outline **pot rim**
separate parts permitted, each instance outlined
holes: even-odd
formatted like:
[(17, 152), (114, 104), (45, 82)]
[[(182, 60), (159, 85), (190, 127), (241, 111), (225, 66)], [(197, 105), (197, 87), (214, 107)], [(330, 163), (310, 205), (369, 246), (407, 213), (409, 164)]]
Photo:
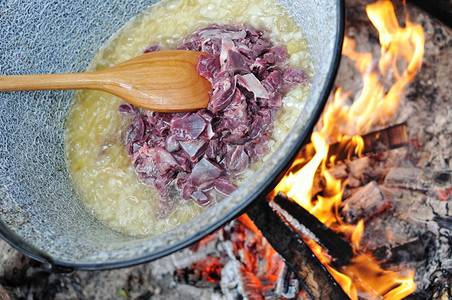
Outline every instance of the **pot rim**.
[(0, 219), (0, 237), (17, 250), (42, 263), (44, 268), (56, 272), (70, 272), (75, 269), (84, 270), (104, 270), (128, 267), (152, 261), (182, 249), (198, 241), (217, 230), (228, 222), (242, 214), (251, 205), (256, 201), (264, 200), (266, 196), (276, 185), (290, 166), (302, 145), (306, 143), (311, 133), (321, 114), (330, 94), (339, 66), (344, 35), (345, 23), (345, 0), (337, 0), (337, 22), (336, 26), (338, 29), (334, 44), (334, 51), (332, 59), (332, 63), (326, 77), (325, 84), (309, 119), (296, 140), (291, 146), (286, 156), (276, 164), (267, 175), (268, 180), (258, 187), (255, 193), (249, 196), (231, 210), (221, 216), (217, 222), (205, 230), (200, 231), (186, 238), (182, 239), (170, 246), (134, 258), (95, 263), (80, 263), (56, 259), (27, 242), (23, 238), (13, 231)]

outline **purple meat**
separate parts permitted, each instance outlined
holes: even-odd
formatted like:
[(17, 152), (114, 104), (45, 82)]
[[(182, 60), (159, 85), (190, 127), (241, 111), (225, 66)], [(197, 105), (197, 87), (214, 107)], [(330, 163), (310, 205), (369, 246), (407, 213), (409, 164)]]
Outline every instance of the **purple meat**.
[(132, 123), (128, 128), (126, 132), (126, 143), (130, 143), (134, 142), (139, 141), (144, 137), (145, 129), (145, 124), (143, 118), (143, 117), (138, 115), (133, 119)]
[[(273, 130), (273, 122), (282, 104), (283, 93), (297, 84), (306, 82), (308, 78), (304, 70), (294, 69), (287, 66), (288, 53), (284, 47), (271, 45), (268, 33), (248, 25), (218, 25), (214, 24), (190, 34), (178, 45), (177, 49), (204, 51), (210, 55), (200, 55), (197, 66), (198, 73), (212, 83), (208, 108), (197, 112), (183, 113), (162, 113), (144, 110), (128, 104), (121, 104), (118, 109), (121, 114), (130, 118), (131, 122), (125, 134), (126, 149), (132, 157), (132, 161), (139, 176), (147, 184), (153, 184), (160, 193), (160, 204), (155, 216), (162, 218), (168, 216), (180, 198), (194, 201), (201, 206), (209, 206), (221, 200), (221, 196), (228, 196), (237, 188), (230, 179), (235, 176), (239, 176), (253, 163), (260, 160), (268, 151), (267, 145)], [(144, 52), (159, 51), (159, 45), (153, 45)]]
[(158, 51), (160, 50), (160, 46), (159, 44), (155, 44), (146, 49), (143, 53), (146, 53)]
[(229, 178), (225, 177), (220, 177), (215, 180), (214, 189), (226, 196), (231, 194), (236, 188), (235, 184), (234, 186), (233, 184)]
[(199, 137), (206, 127), (207, 123), (200, 115), (196, 114), (192, 114), (182, 118), (171, 121), (171, 130), (170, 128), (171, 133), (175, 138), (176, 140), (181, 141), (193, 140)]
[(205, 158), (203, 158), (196, 164), (188, 178), (188, 182), (196, 186), (201, 184), (207, 181), (216, 179), (224, 174), (224, 170), (216, 164)]
[(250, 67), (253, 62), (253, 61), (242, 54), (236, 50), (228, 50), (227, 53), (225, 62), (222, 65), (220, 59), (221, 69), (222, 70), (228, 72), (231, 74), (249, 74), (250, 72)]
[(254, 74), (250, 73), (243, 75), (237, 75), (236, 78), (238, 85), (239, 85), (248, 91), (252, 93), (253, 93), (254, 97), (259, 98), (264, 98), (268, 99), (269, 97), (268, 91), (265, 88), (260, 81), (256, 78)]
[(241, 145), (228, 145), (226, 158), (222, 166), (227, 170), (229, 174), (236, 176), (242, 173), (248, 167), (249, 163), (249, 157), (245, 151), (245, 146)]
[(172, 168), (172, 170), (177, 170), (179, 167), (179, 165), (173, 156), (168, 151), (163, 148), (159, 147), (155, 147), (154, 146), (156, 163), (157, 167), (161, 174), (165, 174), (169, 172)]
[(220, 70), (220, 56), (218, 54), (214, 55), (206, 56), (201, 54), (198, 60), (197, 70), (200, 75), (207, 79), (212, 83), (213, 79)]
[(129, 114), (134, 114), (135, 112), (134, 106), (133, 105), (128, 103), (123, 103), (125, 104), (121, 104), (118, 109), (119, 113), (126, 115)]
[(212, 112), (216, 113), (220, 112), (226, 108), (229, 104), (234, 94), (235, 88), (235, 81), (233, 77), (226, 71), (222, 71), (218, 75), (213, 81), (210, 100), (208, 106), (208, 107)]
[(208, 140), (198, 139), (197, 140), (187, 141), (180, 141), (179, 143), (182, 148), (186, 153), (192, 161), (194, 161), (205, 153), (205, 149), (208, 145)]
[(298, 69), (290, 68), (288, 69), (287, 69), (283, 76), (283, 78), (284, 84), (286, 89), (289, 89), (298, 84), (306, 82), (308, 77), (305, 71), (301, 69)]

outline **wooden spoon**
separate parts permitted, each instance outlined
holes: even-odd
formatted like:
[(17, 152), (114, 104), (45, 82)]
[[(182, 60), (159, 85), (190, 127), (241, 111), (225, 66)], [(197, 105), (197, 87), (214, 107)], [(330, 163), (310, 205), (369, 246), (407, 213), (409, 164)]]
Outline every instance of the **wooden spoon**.
[(102, 71), (82, 73), (46, 74), (32, 75), (14, 75), (0, 76), (0, 91), (47, 90), (59, 90), (88, 89), (101, 90), (115, 95), (134, 105), (150, 110), (164, 112), (174, 112), (193, 111), (207, 107), (209, 100), (210, 82), (198, 74), (196, 67), (199, 55), (206, 55), (202, 52), (183, 50), (167, 50), (147, 53)]

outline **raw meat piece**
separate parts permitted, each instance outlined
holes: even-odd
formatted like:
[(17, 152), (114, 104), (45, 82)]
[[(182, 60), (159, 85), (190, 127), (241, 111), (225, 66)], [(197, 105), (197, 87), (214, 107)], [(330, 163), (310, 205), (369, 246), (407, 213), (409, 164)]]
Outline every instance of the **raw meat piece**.
[[(156, 214), (159, 219), (168, 216), (180, 198), (187, 200), (191, 199), (201, 206), (208, 206), (233, 192), (236, 188), (230, 179), (235, 176), (239, 176), (253, 163), (260, 160), (268, 151), (267, 145), (273, 130), (273, 122), (282, 104), (283, 93), (297, 84), (306, 82), (308, 78), (303, 70), (290, 68), (286, 65), (288, 54), (284, 47), (271, 45), (268, 33), (248, 25), (218, 25), (214, 24), (187, 36), (176, 49), (204, 51), (210, 55), (200, 55), (197, 66), (198, 73), (212, 83), (211, 96), (208, 108), (197, 112), (172, 114), (147, 111), (124, 103), (118, 109), (121, 114), (130, 118), (131, 123), (125, 134), (126, 148), (141, 179), (148, 184), (154, 184), (160, 195), (160, 205)], [(160, 45), (153, 45), (144, 52), (158, 51)]]

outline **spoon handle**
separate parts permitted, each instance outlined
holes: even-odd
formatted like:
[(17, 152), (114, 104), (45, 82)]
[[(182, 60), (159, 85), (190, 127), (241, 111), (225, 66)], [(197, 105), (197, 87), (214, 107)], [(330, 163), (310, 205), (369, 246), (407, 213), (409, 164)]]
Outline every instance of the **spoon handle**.
[(23, 75), (4, 75), (0, 76), (0, 91), (17, 91), (40, 90), (62, 90), (85, 89), (94, 89), (98, 88), (98, 79), (96, 82), (96, 73), (61, 73), (59, 74), (45, 74)]
[(211, 83), (197, 72), (197, 66), (200, 55), (207, 55), (199, 51), (177, 50), (166, 50), (146, 53), (104, 70), (85, 73), (73, 73), (0, 76), (0, 91), (41, 90), (78, 90), (82, 89), (98, 90), (110, 93), (136, 106), (149, 110), (167, 112), (182, 112), (199, 110), (208, 106), (210, 97)]

